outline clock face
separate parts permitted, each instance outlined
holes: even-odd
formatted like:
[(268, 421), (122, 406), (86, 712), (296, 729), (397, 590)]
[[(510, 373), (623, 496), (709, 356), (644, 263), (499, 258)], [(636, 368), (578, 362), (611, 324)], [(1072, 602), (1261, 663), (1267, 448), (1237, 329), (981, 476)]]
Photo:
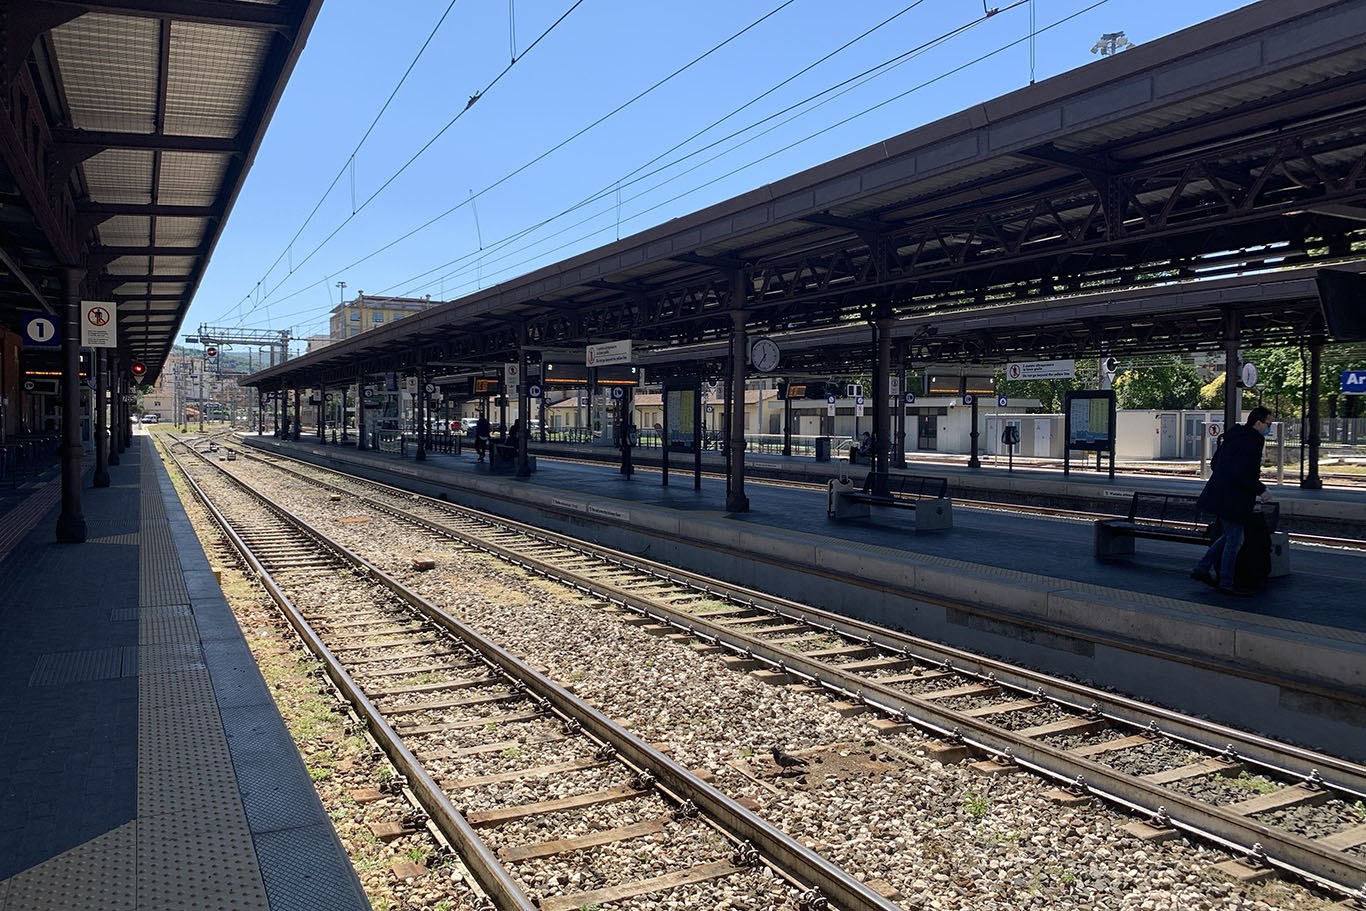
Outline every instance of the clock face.
[(760, 338), (754, 344), (751, 351), (751, 362), (756, 369), (762, 372), (770, 371), (777, 366), (780, 358), (780, 349), (775, 342), (767, 338)]

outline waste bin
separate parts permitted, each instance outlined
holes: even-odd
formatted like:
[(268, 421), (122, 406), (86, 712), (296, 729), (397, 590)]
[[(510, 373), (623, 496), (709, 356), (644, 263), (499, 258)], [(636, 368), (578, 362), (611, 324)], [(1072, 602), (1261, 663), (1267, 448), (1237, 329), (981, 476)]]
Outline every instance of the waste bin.
[(830, 462), (830, 437), (817, 437), (815, 440), (815, 460), (818, 462)]

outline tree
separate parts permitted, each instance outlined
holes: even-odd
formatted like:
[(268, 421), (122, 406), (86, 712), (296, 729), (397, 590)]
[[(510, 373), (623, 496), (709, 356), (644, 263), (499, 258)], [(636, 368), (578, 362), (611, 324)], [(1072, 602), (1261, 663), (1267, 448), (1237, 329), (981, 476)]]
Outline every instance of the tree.
[(1225, 374), (1221, 373), (1208, 383), (1201, 387), (1198, 396), (1198, 407), (1205, 410), (1221, 410), (1224, 406), (1224, 398)]
[(1176, 410), (1195, 407), (1199, 397), (1200, 386), (1195, 367), (1177, 356), (1171, 356), (1163, 363), (1127, 369), (1115, 378), (1113, 385), (1116, 395), (1116, 406), (1121, 409)]

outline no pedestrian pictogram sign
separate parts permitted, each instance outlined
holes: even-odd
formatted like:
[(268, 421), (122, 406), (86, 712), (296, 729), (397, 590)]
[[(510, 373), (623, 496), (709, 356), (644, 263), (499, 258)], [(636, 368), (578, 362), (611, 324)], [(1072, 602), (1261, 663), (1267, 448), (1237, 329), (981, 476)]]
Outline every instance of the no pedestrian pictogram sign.
[(81, 346), (86, 347), (101, 347), (110, 348), (117, 347), (117, 311), (115, 302), (82, 301), (81, 336)]

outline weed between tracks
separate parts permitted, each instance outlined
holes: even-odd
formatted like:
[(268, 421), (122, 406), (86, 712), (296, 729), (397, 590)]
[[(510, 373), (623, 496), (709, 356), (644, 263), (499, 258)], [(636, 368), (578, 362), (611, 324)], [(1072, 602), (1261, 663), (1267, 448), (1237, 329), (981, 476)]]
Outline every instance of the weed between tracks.
[(394, 771), (361, 734), (346, 734), (346, 713), (329, 690), (322, 694), (322, 664), (307, 652), (279, 617), (277, 609), (254, 580), (245, 575), (170, 461), (166, 466), (204, 549), (214, 564), (223, 566), (220, 585), (299, 751), (299, 755), (375, 911), (395, 911), (412, 908), (458, 911), (469, 908), (463, 868), (444, 859), (434, 863), (427, 873), (413, 880), (399, 880), (391, 868), (399, 860), (425, 866), (439, 846), (425, 830), (385, 844), (373, 834), (368, 823), (397, 819), (410, 809), (400, 798), (390, 796), (360, 805), (352, 795), (352, 790), (378, 788), (393, 778)]

